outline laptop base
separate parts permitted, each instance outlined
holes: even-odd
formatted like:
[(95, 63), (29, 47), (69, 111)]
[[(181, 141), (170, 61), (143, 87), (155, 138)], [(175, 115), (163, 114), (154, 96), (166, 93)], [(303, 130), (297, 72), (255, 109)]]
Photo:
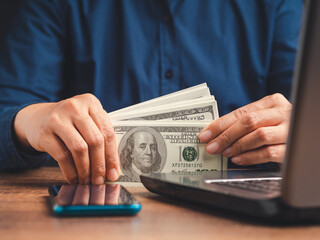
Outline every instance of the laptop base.
[(150, 176), (145, 175), (141, 176), (141, 181), (148, 190), (154, 193), (171, 197), (181, 200), (202, 205), (211, 208), (222, 209), (236, 213), (244, 214), (248, 216), (263, 220), (269, 221), (273, 223), (282, 223), (289, 224), (293, 223), (320, 222), (320, 208), (299, 209), (290, 206), (283, 201), (280, 195), (266, 195), (250, 197), (250, 193), (246, 194), (243, 191), (243, 197), (240, 192), (238, 196), (232, 193), (233, 191), (226, 187), (226, 189), (220, 188), (218, 191), (205, 183), (205, 179), (243, 178), (255, 176), (268, 176), (272, 177), (279, 176), (280, 173), (275, 171), (256, 171), (240, 170), (238, 171), (227, 171), (208, 173), (203, 174), (197, 173), (178, 173), (180, 174), (169, 173), (153, 174)]

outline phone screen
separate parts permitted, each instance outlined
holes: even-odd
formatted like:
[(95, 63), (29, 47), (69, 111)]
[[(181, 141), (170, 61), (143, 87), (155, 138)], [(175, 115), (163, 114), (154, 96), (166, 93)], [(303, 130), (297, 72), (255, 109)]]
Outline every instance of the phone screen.
[(138, 213), (141, 209), (141, 204), (134, 199), (134, 198), (125, 188), (118, 184), (106, 184), (104, 185), (56, 185), (49, 187), (49, 192), (53, 213), (57, 215), (96, 215), (132, 215)]

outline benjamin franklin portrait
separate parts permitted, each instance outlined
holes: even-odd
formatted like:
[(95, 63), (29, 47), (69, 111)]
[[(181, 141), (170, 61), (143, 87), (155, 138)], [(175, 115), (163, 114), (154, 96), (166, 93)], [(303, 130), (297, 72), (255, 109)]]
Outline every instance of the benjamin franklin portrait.
[(124, 146), (121, 151), (120, 156), (121, 169), (126, 176), (135, 181), (139, 181), (139, 174), (147, 174), (161, 171), (161, 162), (162, 158), (160, 153), (159, 153), (157, 140), (153, 133), (147, 128), (145, 128), (138, 131), (132, 131), (126, 140)]

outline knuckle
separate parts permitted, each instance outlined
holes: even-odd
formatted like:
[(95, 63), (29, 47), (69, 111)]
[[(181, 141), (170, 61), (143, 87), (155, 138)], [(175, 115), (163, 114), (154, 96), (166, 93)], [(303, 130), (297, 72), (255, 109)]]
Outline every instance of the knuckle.
[(104, 136), (103, 138), (102, 134), (97, 134), (93, 136), (90, 140), (88, 144), (90, 145), (88, 146), (100, 147), (104, 145)]
[(230, 135), (227, 133), (225, 132), (221, 134), (221, 138), (223, 143), (227, 145), (230, 145), (232, 143)]
[(284, 100), (286, 100), (284, 96), (283, 95), (279, 93), (275, 93), (275, 94), (270, 95), (270, 99), (274, 102), (276, 103), (281, 102)]
[(258, 118), (256, 114), (255, 113), (252, 113), (248, 114), (241, 119), (242, 124), (244, 125), (246, 129), (250, 130), (253, 129), (258, 121)]
[(105, 174), (105, 170), (106, 172), (105, 167), (106, 166), (102, 163), (98, 164), (94, 165), (96, 166), (92, 166), (92, 173), (98, 176), (104, 176)]
[(234, 143), (234, 148), (236, 153), (242, 153), (243, 151), (243, 145), (241, 141), (238, 141)]
[(110, 142), (114, 140), (116, 135), (113, 128), (107, 128), (103, 130), (103, 134), (107, 141)]
[(44, 128), (51, 127), (56, 125), (60, 123), (60, 115), (59, 117), (58, 113), (54, 112), (54, 113), (49, 114), (47, 118), (46, 119), (44, 126)]
[(70, 153), (67, 151), (59, 151), (56, 155), (55, 157), (57, 162), (58, 161), (61, 164), (63, 164), (69, 161), (70, 161), (71, 157)]
[(276, 94), (273, 94), (269, 96), (268, 97), (272, 103), (276, 104), (274, 105), (280, 104), (286, 108), (292, 109), (291, 108), (291, 103), (287, 100), (285, 96), (279, 93), (274, 93)]
[(85, 100), (90, 102), (93, 103), (100, 103), (100, 102), (96, 96), (90, 93), (86, 93), (82, 95), (81, 96), (85, 98)]
[(223, 131), (224, 127), (223, 129), (223, 121), (220, 121), (220, 119), (217, 119), (208, 126), (208, 130), (209, 128), (211, 132), (219, 132)]
[(104, 138), (108, 141), (111, 141), (109, 140), (115, 138), (116, 135), (112, 126), (110, 126), (104, 125), (106, 126), (102, 126), (100, 130)]
[(63, 100), (60, 102), (59, 103), (59, 107), (63, 109), (66, 109), (70, 111), (73, 111), (78, 109), (78, 105), (79, 103), (77, 97), (72, 97), (74, 98), (68, 98), (70, 99)]
[(290, 107), (286, 107), (280, 108), (278, 109), (279, 113), (283, 118), (283, 119), (287, 120), (291, 113), (291, 105)]
[(267, 142), (266, 143), (270, 142), (272, 138), (272, 134), (270, 130), (263, 128), (261, 128), (257, 130), (258, 139), (263, 142)]
[(98, 99), (95, 97), (96, 96), (90, 93), (86, 93), (84, 94), (83, 95), (83, 96), (93, 101), (96, 101)]
[(249, 113), (247, 109), (244, 107), (240, 107), (242, 108), (239, 108), (233, 111), (233, 113), (236, 119), (241, 119), (241, 118)]
[(118, 157), (116, 156), (108, 156), (107, 159), (109, 169), (110, 167), (111, 166), (117, 166), (119, 163)]
[(280, 157), (280, 153), (278, 148), (275, 146), (270, 146), (266, 147), (266, 158), (271, 160), (274, 159), (278, 159)]
[(88, 145), (83, 141), (74, 141), (72, 146), (72, 150), (77, 154), (79, 155), (83, 155), (87, 153), (88, 151)]

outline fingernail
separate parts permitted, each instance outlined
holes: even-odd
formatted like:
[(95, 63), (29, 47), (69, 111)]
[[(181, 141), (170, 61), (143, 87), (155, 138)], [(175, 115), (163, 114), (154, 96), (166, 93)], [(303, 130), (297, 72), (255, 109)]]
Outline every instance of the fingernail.
[(228, 157), (231, 153), (231, 147), (228, 148), (224, 151), (222, 153), (223, 156)]
[(207, 147), (207, 151), (211, 154), (215, 154), (214, 153), (218, 152), (219, 148), (219, 144), (216, 142), (212, 142), (214, 143), (210, 143)]
[(100, 185), (100, 184), (104, 184), (105, 180), (105, 178), (101, 176), (100, 176), (95, 179), (95, 184)]
[(199, 134), (199, 138), (201, 140), (199, 141), (206, 142), (210, 140), (212, 136), (212, 132), (209, 130), (207, 130)]
[(111, 181), (116, 181), (118, 178), (119, 177), (118, 174), (117, 170), (114, 168), (113, 168), (109, 170), (108, 175), (108, 179)]
[(240, 164), (241, 162), (241, 157), (237, 156), (238, 157), (233, 157), (231, 160), (232, 162), (236, 164)]

